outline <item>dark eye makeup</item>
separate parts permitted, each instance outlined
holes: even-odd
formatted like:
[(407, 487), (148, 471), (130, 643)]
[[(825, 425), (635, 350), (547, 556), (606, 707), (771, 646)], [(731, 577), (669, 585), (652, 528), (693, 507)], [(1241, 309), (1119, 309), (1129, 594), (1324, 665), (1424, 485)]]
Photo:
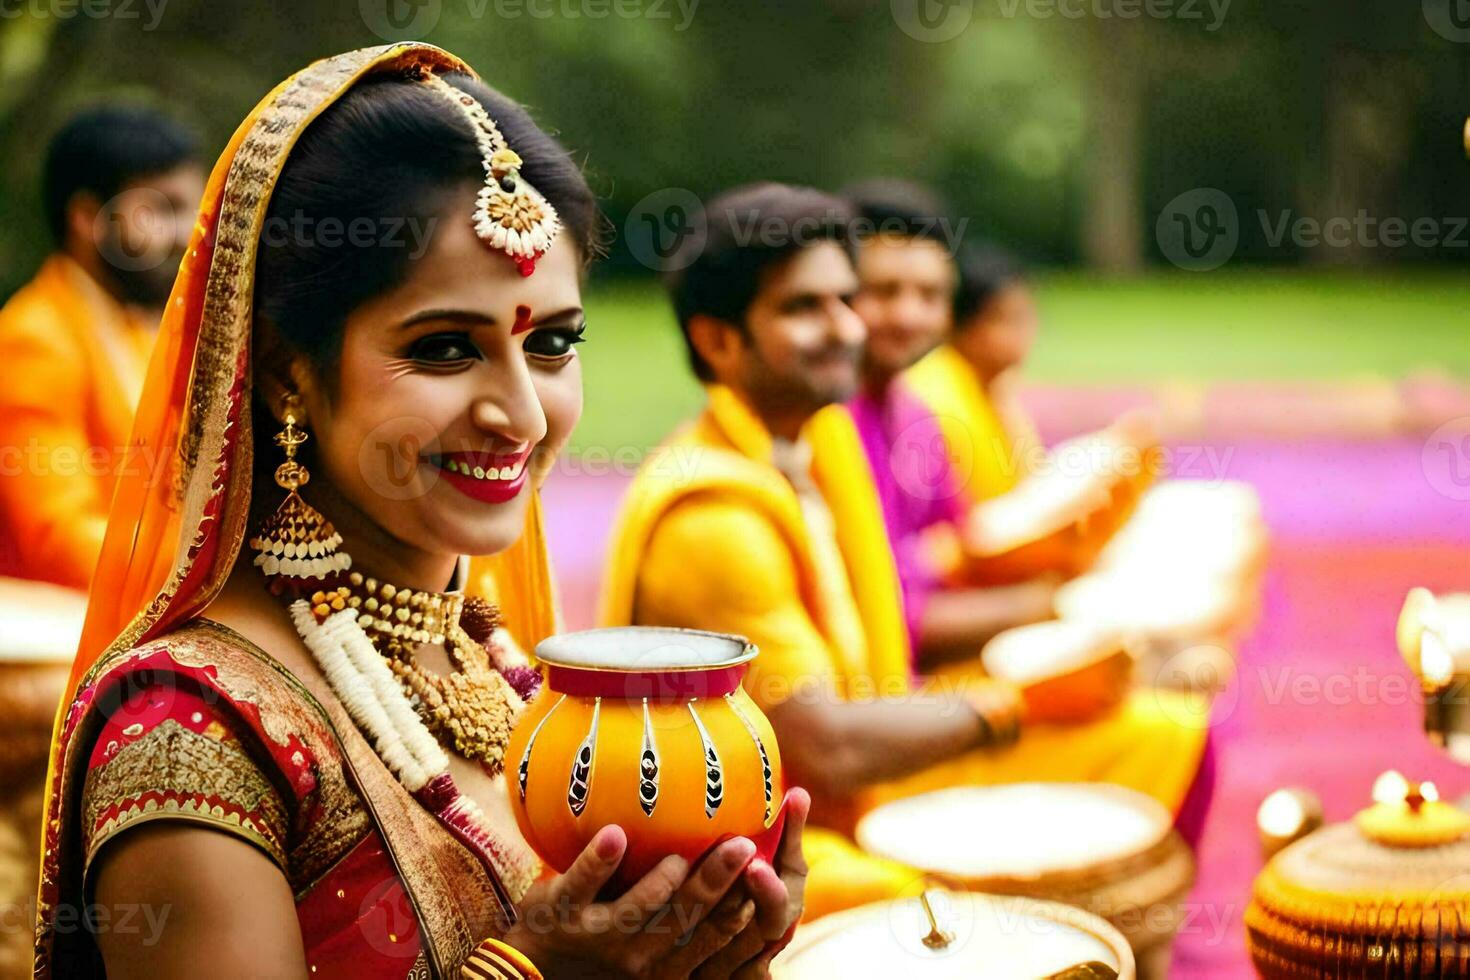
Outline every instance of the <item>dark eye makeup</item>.
[(427, 335), (416, 339), (409, 346), (407, 356), (416, 361), (431, 364), (452, 364), (482, 357), (480, 352), (464, 332), (447, 332)]
[[(426, 335), (416, 339), (409, 346), (406, 354), (411, 360), (430, 365), (453, 365), (484, 358), (481, 351), (465, 332), (443, 332)], [(585, 322), (574, 326), (552, 326), (536, 328), (525, 335), (523, 346), (525, 352), (541, 361), (558, 361), (569, 356), (576, 345), (584, 342), (586, 326)]]
[(524, 344), (526, 352), (542, 360), (558, 360), (572, 354), (575, 345), (585, 342), (586, 323), (583, 322), (575, 326), (545, 327), (533, 330), (526, 337)]

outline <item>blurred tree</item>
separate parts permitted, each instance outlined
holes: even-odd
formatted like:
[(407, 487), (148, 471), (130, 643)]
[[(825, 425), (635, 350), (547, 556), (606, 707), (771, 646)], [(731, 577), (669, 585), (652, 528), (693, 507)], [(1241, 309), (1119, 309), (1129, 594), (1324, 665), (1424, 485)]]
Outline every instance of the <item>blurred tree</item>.
[[(1127, 273), (1163, 259), (1152, 233), (1166, 203), (1192, 188), (1216, 187), (1230, 195), (1242, 217), (1238, 259), (1259, 262), (1464, 260), (1470, 246), (1306, 248), (1263, 231), (1282, 217), (1453, 218), (1470, 212), (1458, 123), (1470, 107), (1470, 46), (1437, 31), (1423, 5), (1390, 0), (1151, 0), (948, 0), (969, 22), (951, 39), (925, 42), (901, 26), (904, 10), (920, 0), (416, 0), (436, 17), (426, 39), (462, 54), (492, 83), (525, 102), (586, 162), (616, 228), (650, 192), (679, 187), (704, 197), (739, 182), (777, 178), (832, 188), (869, 175), (899, 175), (932, 182), (947, 196), (967, 234), (1001, 239), (1037, 260)], [(0, 154), (0, 293), (22, 282), (48, 247), (35, 190), (45, 141), (68, 112), (103, 97), (161, 101), (200, 128), (211, 151), (269, 86), (316, 56), (382, 41), (363, 14), (390, 0), (157, 0), (157, 23), (143, 0), (95, 0), (117, 16), (83, 16), (69, 0), (0, 0)], [(614, 249), (607, 273), (643, 272), (625, 248)]]

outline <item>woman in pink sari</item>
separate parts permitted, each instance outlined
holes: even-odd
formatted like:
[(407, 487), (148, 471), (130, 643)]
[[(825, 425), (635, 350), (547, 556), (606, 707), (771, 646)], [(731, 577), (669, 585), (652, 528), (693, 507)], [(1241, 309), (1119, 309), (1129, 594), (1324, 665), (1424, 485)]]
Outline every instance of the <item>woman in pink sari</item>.
[[(40, 892), (36, 977), (316, 977), (761, 976), (801, 910), (800, 794), (775, 861), (760, 861), (750, 840), (725, 841), (695, 866), (671, 856), (623, 895), (602, 894), (626, 847), (620, 828), (604, 828), (565, 875), (544, 874), (515, 828), (503, 791), (503, 748), (540, 677), (503, 637), (534, 643), (555, 621), (535, 490), (580, 413), (581, 278), (601, 232), (595, 201), (570, 157), (514, 103), (480, 83), (464, 63), (429, 45), (397, 45), (348, 53), (310, 66), (275, 89), (242, 124), (214, 171), (171, 299), (133, 433), (134, 458), (119, 482), (69, 697), (58, 717)], [(501, 607), (465, 594), (469, 554), (489, 555)]]

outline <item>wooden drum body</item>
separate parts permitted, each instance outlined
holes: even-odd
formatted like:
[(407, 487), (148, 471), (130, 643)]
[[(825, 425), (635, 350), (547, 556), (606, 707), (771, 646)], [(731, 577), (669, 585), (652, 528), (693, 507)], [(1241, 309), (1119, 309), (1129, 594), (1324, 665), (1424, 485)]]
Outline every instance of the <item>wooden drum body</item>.
[(1131, 685), (1134, 661), (1118, 630), (1084, 623), (1049, 621), (1003, 631), (987, 643), (982, 653), (982, 664), (988, 675), (1016, 684), (1025, 699), (1028, 720), (1043, 723), (1076, 723), (1096, 718), (1121, 703)]

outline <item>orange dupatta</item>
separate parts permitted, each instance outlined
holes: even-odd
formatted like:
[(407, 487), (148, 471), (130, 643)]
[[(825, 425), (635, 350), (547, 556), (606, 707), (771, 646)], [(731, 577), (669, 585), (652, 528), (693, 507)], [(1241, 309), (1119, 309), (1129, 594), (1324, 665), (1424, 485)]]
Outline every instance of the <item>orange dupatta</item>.
[[(251, 432), (249, 388), (251, 308), (256, 244), (268, 204), (270, 186), (297, 138), (316, 117), (365, 75), (422, 65), (474, 75), (472, 68), (438, 48), (417, 43), (364, 49), (315, 63), (280, 84), (242, 121), (211, 174), (196, 224), (163, 320), (128, 447), (130, 455), (118, 481), (70, 685), (72, 689), (106, 652), (130, 648), (199, 612), (211, 600), (230, 573), (243, 539), (250, 500)], [(529, 508), (524, 536), (506, 552), (473, 561), (471, 584), (493, 582), (512, 633), (528, 649), (555, 630), (556, 614), (539, 498)]]
[[(85, 709), (77, 697), (100, 664), (180, 625), (203, 610), (229, 577), (245, 537), (251, 490), (251, 345), (255, 259), (272, 188), (300, 134), (327, 108), (367, 75), (418, 68), (475, 75), (467, 65), (440, 49), (424, 44), (397, 44), (350, 52), (309, 65), (271, 91), (237, 129), (214, 169), (162, 323), (118, 483), (68, 691), (58, 712), (48, 781), (47, 862), (51, 860), (68, 757), (68, 724)], [(506, 553), (482, 560), (480, 568), (507, 601), (506, 618), (517, 634), (530, 640), (554, 627), (555, 613), (538, 504), (529, 507), (526, 535)], [(372, 752), (355, 730), (341, 733), (349, 751)], [(432, 860), (417, 860), (421, 868), (403, 869), (409, 879), (438, 871)], [(43, 919), (51, 898), (43, 862), (40, 907)], [(423, 825), (434, 818), (425, 811), (404, 819)], [(453, 954), (465, 938), (456, 934), (446, 939)], [(386, 797), (365, 787), (365, 795), (380, 806)], [(453, 891), (431, 896), (452, 903)], [(392, 780), (385, 770), (365, 777)], [(352, 725), (339, 710), (336, 725)]]

